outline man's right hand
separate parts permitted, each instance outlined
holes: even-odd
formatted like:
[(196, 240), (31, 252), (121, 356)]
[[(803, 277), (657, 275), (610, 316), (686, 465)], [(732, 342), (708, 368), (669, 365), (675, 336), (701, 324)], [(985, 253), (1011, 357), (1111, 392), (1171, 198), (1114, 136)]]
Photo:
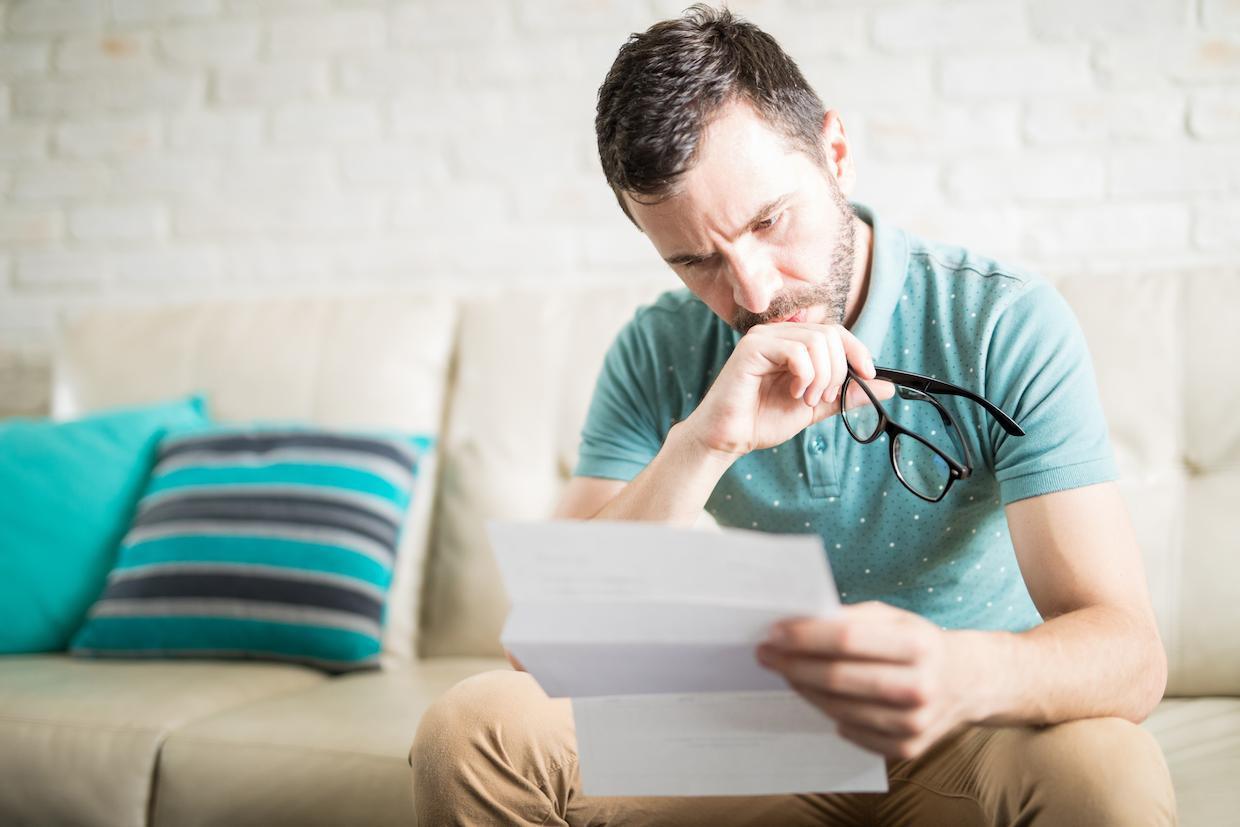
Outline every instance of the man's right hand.
[[(740, 340), (701, 403), (685, 421), (688, 432), (703, 448), (738, 458), (750, 452), (782, 444), (806, 428), (840, 411), (840, 390), (846, 378), (846, 362), (863, 380), (875, 377), (872, 358), (866, 346), (843, 326), (830, 324), (779, 322), (754, 326)], [(870, 387), (880, 399), (890, 397), (895, 389), (885, 382)], [(858, 388), (857, 399), (849, 399), (849, 408), (869, 401)]]

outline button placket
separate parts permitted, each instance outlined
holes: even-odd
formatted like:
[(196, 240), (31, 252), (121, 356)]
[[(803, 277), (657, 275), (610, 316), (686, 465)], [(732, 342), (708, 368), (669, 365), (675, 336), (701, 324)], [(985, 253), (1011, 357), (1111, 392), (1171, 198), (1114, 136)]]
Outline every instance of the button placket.
[(818, 424), (803, 432), (803, 452), (811, 496), (819, 498), (839, 496), (839, 484), (835, 466), (835, 454), (832, 442)]

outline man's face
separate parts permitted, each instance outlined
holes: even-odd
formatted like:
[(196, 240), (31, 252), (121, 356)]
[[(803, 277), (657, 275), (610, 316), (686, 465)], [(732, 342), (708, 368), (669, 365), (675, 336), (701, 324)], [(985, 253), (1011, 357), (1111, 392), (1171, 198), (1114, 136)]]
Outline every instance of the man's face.
[(837, 184), (815, 160), (793, 147), (746, 104), (729, 104), (702, 133), (696, 164), (682, 176), (673, 195), (655, 204), (641, 204), (628, 193), (624, 196), (634, 219), (686, 286), (723, 320), (742, 333), (757, 324), (785, 320), (841, 324), (855, 263), (853, 214)]

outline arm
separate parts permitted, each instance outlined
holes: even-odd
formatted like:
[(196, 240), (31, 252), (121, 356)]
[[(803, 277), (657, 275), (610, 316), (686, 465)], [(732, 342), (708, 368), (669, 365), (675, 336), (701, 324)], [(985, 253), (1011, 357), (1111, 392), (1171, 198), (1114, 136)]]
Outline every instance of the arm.
[(1166, 661), (1147, 596), (1140, 554), (1115, 483), (1104, 483), (1020, 500), (1008, 506), (1007, 515), (1020, 567), (1033, 600), (1046, 621), (1022, 633), (967, 630), (945, 631), (918, 615), (877, 601), (846, 606), (831, 619), (803, 618), (776, 624), (770, 641), (758, 648), (759, 661), (786, 676), (791, 686), (837, 722), (839, 734), (870, 750), (899, 759), (914, 758), (960, 724), (1045, 724), (1085, 717), (1118, 716), (1140, 723), (1162, 697), (1166, 682)]

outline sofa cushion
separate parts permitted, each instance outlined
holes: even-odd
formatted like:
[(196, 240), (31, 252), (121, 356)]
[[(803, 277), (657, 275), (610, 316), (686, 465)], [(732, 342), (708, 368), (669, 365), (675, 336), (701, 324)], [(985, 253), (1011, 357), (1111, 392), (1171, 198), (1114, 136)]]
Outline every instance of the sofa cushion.
[(1234, 781), (1240, 776), (1240, 697), (1203, 697), (1188, 699), (1164, 699), (1142, 726), (1155, 736), (1164, 752), (1176, 792), (1179, 822), (1187, 827), (1195, 825), (1220, 825), (1234, 823), (1240, 806), (1240, 794)]
[(232, 825), (410, 825), (413, 819), (408, 753), (421, 715), (433, 700), (458, 681), (479, 672), (508, 666), (502, 659), (436, 659), (409, 668), (341, 676), (298, 693), (275, 697), (198, 720), (174, 732), (166, 741), (159, 764), (154, 824), (180, 827), (227, 824)]
[(334, 673), (378, 666), (385, 595), (421, 456), (430, 440), (302, 428), (224, 426), (171, 435), (160, 444), (158, 460), (106, 588), (70, 647), (73, 654), (110, 657), (214, 657), (271, 659), (305, 663)]
[(0, 656), (0, 810), (5, 824), (140, 825), (147, 823), (155, 767), (161, 744), (169, 730), (212, 713), (260, 699), (311, 687), (327, 679), (320, 672), (293, 665), (185, 662), (86, 662), (60, 655)]
[[(210, 300), (168, 306), (100, 307), (76, 315), (60, 332), (53, 372), (53, 413), (61, 418), (114, 405), (145, 402), (200, 388), (210, 399), (214, 420), (232, 422), (274, 419), (299, 420), (331, 428), (386, 429), (407, 433), (439, 433), (457, 309), (454, 297), (442, 291), (390, 289), (383, 292)], [(411, 524), (420, 530), (404, 532), (394, 572), (383, 639), (384, 662), (401, 663), (412, 658), (429, 519), (422, 519), (417, 510), (431, 506), (435, 455), (419, 477)]]
[(205, 405), (200, 396), (172, 402), (124, 408), (70, 422), (13, 419), (0, 424), (0, 595), (5, 620), (0, 626), (0, 653), (24, 653), (63, 650), (101, 589), (154, 458), (156, 446), (168, 427), (205, 422)]

